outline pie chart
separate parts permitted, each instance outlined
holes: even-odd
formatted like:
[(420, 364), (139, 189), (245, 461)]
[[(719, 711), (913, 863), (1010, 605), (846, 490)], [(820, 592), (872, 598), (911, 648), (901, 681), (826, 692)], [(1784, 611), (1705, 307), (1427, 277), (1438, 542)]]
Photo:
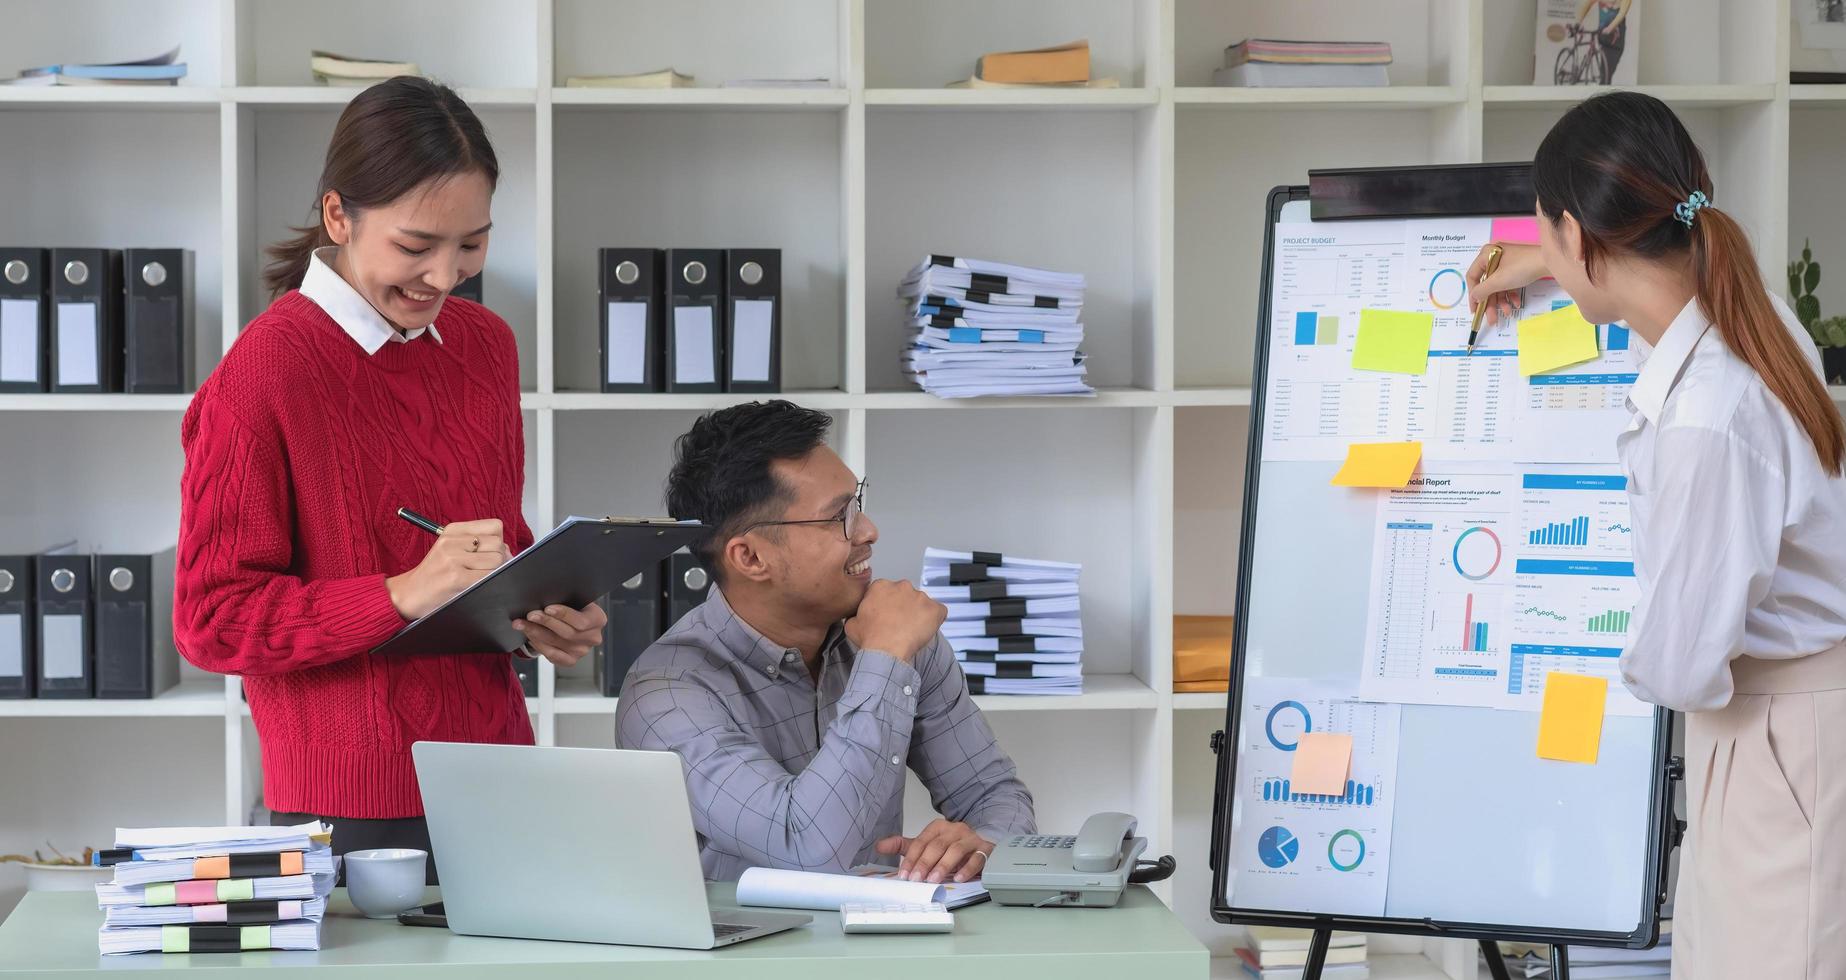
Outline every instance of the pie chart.
[(1273, 826), (1262, 834), (1258, 842), (1258, 852), (1260, 860), (1269, 868), (1278, 869), (1285, 867), (1295, 861), (1300, 852), (1300, 842), (1290, 831), (1280, 826)]

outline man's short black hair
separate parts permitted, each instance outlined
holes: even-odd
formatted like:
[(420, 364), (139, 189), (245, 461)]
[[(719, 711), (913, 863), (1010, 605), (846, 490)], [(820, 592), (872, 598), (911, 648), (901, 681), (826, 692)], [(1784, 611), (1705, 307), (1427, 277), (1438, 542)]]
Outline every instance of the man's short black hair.
[(828, 413), (807, 409), (781, 399), (733, 406), (703, 416), (675, 442), (675, 462), (666, 483), (666, 503), (670, 516), (678, 520), (697, 519), (713, 530), (693, 548), (710, 571), (723, 579), (719, 550), (725, 542), (754, 521), (777, 519), (790, 500), (789, 490), (772, 475), (773, 461), (799, 459), (823, 444), (833, 420)]

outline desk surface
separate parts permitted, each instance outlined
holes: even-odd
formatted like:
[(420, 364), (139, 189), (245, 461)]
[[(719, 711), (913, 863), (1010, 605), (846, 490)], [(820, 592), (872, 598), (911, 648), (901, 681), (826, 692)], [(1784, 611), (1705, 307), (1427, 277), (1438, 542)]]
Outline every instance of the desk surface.
[[(269, 951), (234, 954), (148, 954), (102, 957), (95, 942), (102, 915), (88, 893), (29, 893), (0, 928), (0, 974), (71, 975), (141, 969), (265, 969), (266, 978), (338, 972), (341, 977), (402, 979), (404, 969), (438, 970), (443, 978), (524, 976), (608, 978), (619, 965), (621, 980), (733, 980), (746, 974), (750, 980), (1017, 980), (1023, 970), (1034, 980), (1149, 980), (1166, 977), (1205, 980), (1210, 968), (1207, 950), (1183, 928), (1176, 916), (1143, 887), (1132, 887), (1115, 909), (1032, 909), (983, 904), (958, 910), (954, 933), (930, 935), (843, 935), (836, 913), (816, 912), (809, 926), (710, 952), (458, 936), (441, 929), (411, 927), (357, 916), (341, 889), (336, 891), (323, 926), (323, 950), (316, 952)], [(733, 903), (734, 882), (708, 885), (714, 906)]]

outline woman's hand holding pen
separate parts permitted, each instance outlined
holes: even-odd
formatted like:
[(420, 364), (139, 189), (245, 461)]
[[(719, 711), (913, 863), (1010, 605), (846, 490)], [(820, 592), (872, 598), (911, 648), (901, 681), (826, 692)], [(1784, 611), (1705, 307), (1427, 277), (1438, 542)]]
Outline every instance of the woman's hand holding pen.
[(385, 579), (393, 605), (405, 619), (414, 620), (426, 615), (506, 561), (510, 557), (503, 535), (503, 524), (498, 518), (447, 524), (441, 531), (421, 562), (407, 573)]
[[(1487, 305), (1487, 312), (1500, 319), (1514, 318), (1523, 302), (1518, 290), (1548, 275), (1539, 247), (1533, 244), (1503, 243), (1485, 245), (1467, 270), (1466, 277), (1471, 310)], [(1489, 253), (1496, 245), (1503, 251), (1494, 271), (1488, 273)]]

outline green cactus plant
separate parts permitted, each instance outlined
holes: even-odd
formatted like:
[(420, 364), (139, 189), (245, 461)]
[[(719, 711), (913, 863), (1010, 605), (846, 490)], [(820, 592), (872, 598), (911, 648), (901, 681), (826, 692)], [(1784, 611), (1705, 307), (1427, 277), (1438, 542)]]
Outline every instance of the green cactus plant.
[(1800, 260), (1788, 264), (1789, 299), (1799, 320), (1810, 333), (1819, 346), (1846, 346), (1846, 343), (1831, 342), (1815, 328), (1821, 321), (1821, 312), (1818, 298), (1815, 292), (1820, 280), (1820, 266), (1812, 260), (1811, 241), (1805, 241)]
[(1846, 348), (1846, 316), (1819, 319), (1807, 326), (1817, 345), (1824, 348)]

